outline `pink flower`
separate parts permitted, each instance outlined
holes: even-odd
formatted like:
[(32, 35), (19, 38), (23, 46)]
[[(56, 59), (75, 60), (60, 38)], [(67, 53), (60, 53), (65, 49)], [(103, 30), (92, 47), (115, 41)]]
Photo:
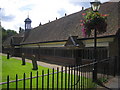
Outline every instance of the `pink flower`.
[(80, 25), (83, 26), (85, 24), (81, 23)]
[(87, 14), (86, 13), (82, 13), (83, 16)]
[(107, 14), (105, 14), (101, 16), (105, 16), (105, 17), (110, 15)]
[(82, 28), (82, 33), (85, 38), (86, 36), (86, 29), (84, 28)]
[(83, 20), (80, 20), (80, 22), (83, 22)]

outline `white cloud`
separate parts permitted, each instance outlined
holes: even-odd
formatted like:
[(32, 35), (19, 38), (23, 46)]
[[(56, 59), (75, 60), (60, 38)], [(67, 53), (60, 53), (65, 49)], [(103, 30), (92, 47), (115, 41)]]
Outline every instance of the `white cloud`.
[(48, 22), (50, 19), (50, 21), (55, 20), (56, 17), (60, 18), (61, 17), (65, 15), (60, 16), (62, 15), (58, 12), (61, 9), (63, 9), (67, 12), (63, 12), (69, 14), (70, 14), (80, 10), (81, 8), (81, 6), (77, 6), (69, 2), (69, 0), (63, 0), (65, 1), (61, 0), (0, 0), (1, 5), (0, 5), (2, 9), (3, 7), (7, 16), (11, 15), (15, 16), (14, 20), (13, 20), (10, 22), (2, 21), (2, 26), (7, 29), (13, 29), (17, 31), (20, 31), (17, 29), (21, 26), (23, 29), (24, 27), (24, 23), (25, 17), (26, 19), (29, 11), (29, 15), (32, 21), (32, 27), (34, 27), (38, 26), (40, 22), (43, 24)]
[[(77, 0), (73, 1), (69, 0), (0, 0), (1, 8), (4, 8), (5, 12), (5, 13), (7, 16), (12, 15), (16, 17), (10, 22), (2, 21), (2, 26), (7, 29), (12, 29), (17, 31), (18, 32), (19, 27), (25, 28), (24, 27), (24, 21), (27, 17), (29, 11), (30, 20), (31, 18), (32, 22), (32, 27), (34, 27), (38, 26), (40, 22), (43, 24), (48, 23), (49, 20), (52, 21), (56, 19), (56, 17), (59, 18), (65, 15), (62, 13), (67, 13), (67, 15), (72, 14), (70, 13), (74, 13), (81, 10), (81, 5), (79, 4), (74, 4), (75, 1), (79, 1)], [(61, 13), (58, 11), (63, 10)], [(65, 11), (67, 12), (64, 12)]]

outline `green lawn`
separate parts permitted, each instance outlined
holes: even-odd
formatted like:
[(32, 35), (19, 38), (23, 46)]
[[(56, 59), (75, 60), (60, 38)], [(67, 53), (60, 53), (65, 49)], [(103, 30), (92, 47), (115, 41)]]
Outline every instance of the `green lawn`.
[[(26, 77), (30, 77), (30, 72), (32, 72), (33, 76), (36, 76), (36, 72), (38, 71), (40, 76), (41, 74), (42, 76), (42, 70), (46, 71), (45, 72), (45, 74), (48, 69), (50, 70), (50, 73), (52, 69), (47, 68), (47, 67), (38, 66), (38, 70), (32, 70), (33, 67), (31, 63), (26, 62), (26, 65), (21, 65), (22, 61), (21, 60), (17, 60), (13, 58), (7, 59), (6, 60), (6, 56), (2, 56), (2, 62), (1, 61), (0, 63), (2, 63), (2, 68), (2, 72), (0, 72), (0, 75), (2, 75), (2, 82), (6, 82), (8, 74), (10, 78), (10, 80), (15, 80), (16, 73), (17, 74), (19, 79), (23, 79), (23, 74), (26, 73)], [(6, 85), (3, 85), (3, 88), (5, 86), (6, 88)], [(9, 85), (13, 87), (15, 86), (13, 85)], [(29, 81), (28, 79), (27, 81)]]
[[(46, 74), (47, 72), (48, 68), (40, 66), (38, 66), (38, 70), (34, 71), (36, 70), (32, 70), (32, 64), (30, 63), (26, 63), (26, 65), (21, 65), (21, 60), (17, 60), (13, 58), (7, 59), (6, 60), (6, 56), (2, 56), (2, 73), (0, 73), (2, 76), (2, 82), (6, 82), (7, 79), (6, 79), (8, 75), (10, 76), (10, 80), (15, 80), (15, 75), (18, 74), (18, 78), (21, 79), (23, 78), (23, 74), (26, 73), (26, 77), (30, 77), (30, 72), (32, 72), (34, 77), (35, 75), (36, 77), (36, 72), (38, 71), (40, 76), (41, 74), (42, 76), (42, 71), (43, 69)], [(92, 79), (89, 79), (84, 77), (80, 77), (80, 80), (85, 82), (79, 82), (78, 85), (83, 86), (84, 83), (84, 87), (92, 88), (96, 85), (93, 83), (92, 84)], [(65, 79), (65, 73), (63, 73), (63, 87), (65, 87), (65, 83), (66, 83), (67, 83), (67, 85), (68, 87), (68, 74), (67, 75), (67, 82), (64, 81), (66, 80)], [(57, 87), (56, 83), (57, 81), (57, 74), (54, 74), (54, 87)], [(44, 86), (46, 89), (47, 85), (47, 76), (45, 76), (44, 79)], [(19, 81), (18, 84), (18, 88), (22, 88), (23, 86), (23, 81)], [(39, 88), (43, 87), (42, 86), (42, 79), (43, 78), (39, 77)], [(33, 81), (33, 84), (32, 85), (34, 89), (36, 86), (36, 78), (35, 78), (31, 80)], [(29, 88), (30, 86), (30, 80), (26, 80), (26, 88)], [(52, 75), (49, 75), (50, 78), (49, 83), (51, 89), (52, 86)], [(15, 88), (16, 83), (14, 82), (12, 83), (10, 83), (10, 88)], [(59, 73), (59, 89), (61, 86), (61, 73)], [(6, 88), (7, 85), (5, 84), (1, 86), (3, 87), (1, 88)], [(72, 84), (74, 84), (74, 75), (72, 75), (73, 79)], [(88, 82), (86, 87), (85, 85), (86, 81), (87, 82)], [(49, 72), (52, 72), (52, 69), (48, 69), (51, 71)], [(76, 77), (78, 76), (76, 75), (75, 75)], [(70, 77), (71, 79), (71, 74)], [(71, 80), (70, 81), (71, 83)]]
[(33, 67), (31, 63), (26, 62), (26, 65), (21, 65), (22, 61), (21, 60), (17, 60), (13, 58), (7, 59), (6, 60), (6, 56), (2, 56), (2, 82), (5, 82), (6, 80), (6, 78), (9, 74), (10, 80), (15, 80), (15, 75), (18, 74), (19, 79), (22, 79), (23, 78), (23, 74), (26, 73), (27, 76), (25, 77), (29, 77), (31, 71), (33, 74), (33, 76), (35, 76), (37, 71), (39, 72), (39, 75), (41, 75), (41, 71), (43, 70), (47, 71), (48, 69), (48, 68), (40, 66), (38, 66), (38, 70), (32, 70)]

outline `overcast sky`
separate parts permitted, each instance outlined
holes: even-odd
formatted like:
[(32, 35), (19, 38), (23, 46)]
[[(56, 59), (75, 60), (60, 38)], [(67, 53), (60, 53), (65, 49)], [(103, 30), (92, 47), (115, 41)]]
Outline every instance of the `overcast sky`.
[[(80, 11), (82, 7), (88, 8), (89, 6), (90, 8), (90, 3), (88, 2), (93, 1), (95, 0), (0, 0), (0, 8), (1, 8), (0, 12), (1, 24), (5, 29), (9, 29), (16, 30), (17, 32), (19, 31), (19, 27), (25, 28), (24, 27), (24, 21), (28, 16), (28, 12), (29, 14), (29, 16), (32, 21), (32, 26), (33, 28), (38, 26), (40, 23), (40, 21), (43, 25), (44, 24), (49, 22), (49, 20), (52, 21), (56, 19), (56, 17), (59, 18), (63, 17), (65, 14), (66, 13), (67, 15)], [(105, 2), (110, 0), (101, 0), (99, 1), (104, 2)]]

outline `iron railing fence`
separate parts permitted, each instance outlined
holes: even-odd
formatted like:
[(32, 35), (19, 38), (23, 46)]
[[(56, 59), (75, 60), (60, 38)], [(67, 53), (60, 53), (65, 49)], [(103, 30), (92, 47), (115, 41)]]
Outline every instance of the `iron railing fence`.
[(11, 88), (16, 88), (16, 90), (18, 90), (18, 88), (24, 88), (22, 89), (26, 90), (26, 88), (30, 88), (30, 90), (33, 90), (31, 89), (36, 88), (36, 90), (40, 89), (39, 88), (43, 89), (47, 89), (49, 90), (50, 88), (55, 89), (60, 89), (58, 88), (65, 89), (75, 89), (77, 88), (82, 89), (97, 88), (97, 83), (92, 81), (94, 80), (92, 79), (93, 75), (93, 70), (94, 64), (96, 64), (98, 65), (97, 70), (98, 80), (102, 82), (105, 81), (107, 81), (109, 78), (109, 76), (114, 76), (116, 72), (115, 71), (115, 60), (117, 59), (113, 58), (109, 58), (102, 60), (88, 64), (84, 65), (72, 66), (67, 66), (55, 69), (53, 68), (52, 70), (48, 69), (48, 71), (41, 70), (43, 71), (41, 73), (37, 71), (35, 76), (34, 77), (31, 71), (30, 73), (30, 77), (26, 77), (28, 76), (24, 73), (22, 79), (19, 79), (19, 75), (16, 74), (16, 80), (10, 80), (10, 76), (7, 77), (7, 82), (0, 83), (1, 85), (5, 85), (7, 89), (8, 90)]

